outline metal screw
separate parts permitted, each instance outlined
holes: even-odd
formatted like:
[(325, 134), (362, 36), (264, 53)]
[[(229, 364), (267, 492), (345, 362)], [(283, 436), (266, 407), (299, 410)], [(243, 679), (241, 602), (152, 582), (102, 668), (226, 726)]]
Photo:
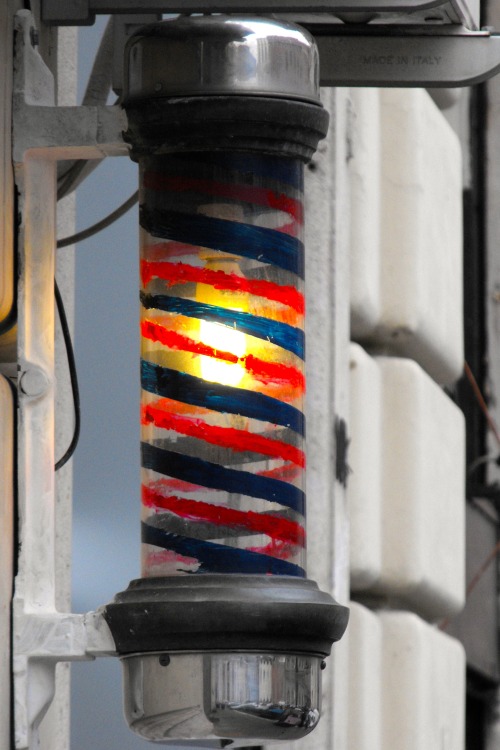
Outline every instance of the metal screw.
[(170, 663), (170, 658), (168, 654), (161, 654), (159, 658), (159, 664), (164, 667), (167, 667)]
[(320, 666), (321, 670), (324, 670), (326, 667), (327, 666), (326, 661), (322, 660), (324, 661), (322, 661)]
[(21, 374), (19, 386), (24, 395), (35, 398), (44, 394), (48, 389), (50, 382), (46, 373), (40, 368), (36, 366), (33, 366)]

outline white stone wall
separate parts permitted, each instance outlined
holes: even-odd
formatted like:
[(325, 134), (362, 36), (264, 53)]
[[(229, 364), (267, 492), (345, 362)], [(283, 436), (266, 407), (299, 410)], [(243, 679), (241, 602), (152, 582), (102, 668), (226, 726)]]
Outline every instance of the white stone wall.
[(427, 93), (420, 90), (360, 90), (353, 96), (354, 116), (351, 174), (352, 217), (364, 217), (365, 226), (351, 232), (351, 313), (352, 329), (350, 423), (352, 473), (348, 490), (351, 524), (351, 595), (364, 604), (353, 603), (349, 637), (349, 750), (464, 750), (465, 656), (460, 644), (437, 627), (440, 622), (458, 612), (464, 604), (465, 512), (465, 427), (463, 415), (440, 386), (456, 381), (463, 366), (462, 259), (462, 168), (458, 139)]
[[(308, 483), (308, 565), (310, 575), (345, 603), (346, 588), (331, 588), (332, 577), (350, 575), (352, 614), (346, 637), (335, 647), (326, 671), (324, 715), (317, 730), (293, 748), (305, 750), (464, 750), (465, 656), (461, 645), (436, 624), (459, 611), (464, 604), (465, 510), (465, 428), (463, 415), (441, 387), (460, 376), (463, 361), (462, 312), (462, 228), (461, 219), (462, 169), (459, 140), (427, 93), (420, 90), (370, 90), (329, 93), (333, 129), (315, 160), (307, 189), (308, 397), (309, 470)], [(352, 345), (350, 350), (349, 465), (348, 498), (351, 534), (341, 522), (345, 508), (343, 487), (331, 480), (339, 447), (331, 420), (347, 397), (348, 332), (341, 322), (346, 306), (350, 307)], [(347, 251), (351, 269), (344, 265)]]

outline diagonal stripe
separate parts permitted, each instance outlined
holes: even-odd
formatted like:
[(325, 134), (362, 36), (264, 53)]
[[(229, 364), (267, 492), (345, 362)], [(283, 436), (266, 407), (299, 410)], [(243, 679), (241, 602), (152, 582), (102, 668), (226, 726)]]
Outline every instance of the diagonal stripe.
[(297, 397), (297, 391), (303, 393), (305, 389), (305, 378), (302, 372), (294, 367), (279, 363), (268, 362), (256, 357), (252, 354), (248, 354), (241, 358), (248, 372), (255, 378), (265, 383), (281, 384), (286, 387), (287, 395), (284, 400), (291, 400)]
[(206, 381), (201, 378), (157, 365), (141, 359), (141, 383), (144, 390), (157, 395), (220, 412), (227, 412), (287, 427), (302, 435), (305, 433), (305, 420), (302, 412), (290, 405), (260, 393)]
[(187, 174), (191, 177), (194, 167), (195, 173), (201, 172), (211, 179), (214, 173), (213, 166), (229, 175), (226, 179), (233, 179), (232, 175), (237, 173), (237, 182), (253, 180), (257, 177), (284, 183), (301, 192), (303, 191), (303, 171), (298, 161), (279, 157), (274, 157), (266, 154), (227, 152), (201, 152), (196, 154), (196, 159), (189, 153), (169, 156), (168, 171), (174, 174)]
[(147, 309), (156, 309), (227, 326), (240, 332), (266, 340), (295, 354), (300, 358), (304, 360), (305, 338), (303, 330), (283, 323), (247, 313), (179, 297), (173, 297), (166, 295), (152, 295), (141, 292), (140, 297), (143, 307)]
[(179, 554), (198, 560), (201, 564), (196, 573), (238, 573), (288, 575), (299, 577), (305, 577), (305, 571), (297, 565), (262, 554), (214, 543), (176, 535), (142, 522), (142, 542), (148, 544), (174, 551)]
[(266, 384), (272, 383), (287, 386), (284, 390), (285, 400), (290, 401), (297, 397), (297, 390), (301, 393), (305, 390), (305, 379), (302, 373), (294, 367), (278, 363), (265, 361), (250, 354), (239, 356), (227, 351), (220, 350), (196, 340), (149, 320), (144, 320), (141, 324), (141, 335), (145, 338), (162, 344), (170, 349), (206, 356), (229, 363), (243, 365), (250, 375)]
[(217, 349), (200, 341), (196, 341), (189, 337), (167, 328), (150, 320), (143, 320), (141, 323), (141, 335), (145, 338), (161, 344), (171, 349), (212, 357), (228, 363), (237, 364), (241, 358), (233, 353)]
[(226, 526), (269, 536), (287, 543), (301, 546), (305, 546), (305, 531), (301, 525), (280, 516), (238, 510), (224, 506), (188, 499), (171, 495), (167, 496), (158, 493), (143, 485), (142, 490), (142, 499), (145, 506), (169, 511), (183, 518), (195, 521), (203, 521), (216, 526)]
[(164, 280), (170, 285), (178, 283), (200, 283), (213, 286), (217, 290), (242, 292), (272, 300), (292, 308), (300, 314), (304, 314), (304, 297), (295, 287), (288, 285), (281, 285), (266, 280), (250, 279), (220, 270), (215, 270), (193, 266), (180, 262), (175, 263), (141, 260), (141, 276), (144, 287), (155, 277)]
[(140, 211), (140, 223), (142, 228), (154, 236), (231, 253), (274, 265), (292, 272), (304, 279), (304, 247), (302, 242), (296, 238), (275, 230), (203, 215), (161, 210), (152, 210), (141, 204)]
[(298, 222), (303, 224), (303, 207), (302, 202), (285, 194), (266, 188), (242, 184), (228, 183), (221, 182), (210, 179), (203, 179), (184, 176), (173, 177), (166, 173), (152, 172), (145, 172), (143, 180), (144, 188), (160, 191), (179, 193), (188, 192), (196, 192), (229, 199), (233, 201), (239, 201), (261, 206), (269, 207), (288, 214)]
[(263, 470), (256, 472), (261, 476), (267, 476), (284, 481), (291, 482), (295, 481), (300, 476), (301, 472), (300, 467), (293, 465), (287, 464), (285, 465), (271, 469)]
[(305, 508), (305, 497), (303, 491), (290, 484), (274, 479), (257, 475), (247, 472), (228, 468), (197, 458), (165, 450), (143, 442), (141, 446), (142, 466), (161, 474), (209, 488), (259, 498), (288, 507), (303, 515)]
[(305, 464), (305, 455), (303, 451), (292, 445), (249, 432), (250, 431), (211, 425), (201, 419), (185, 417), (168, 412), (161, 408), (157, 408), (153, 405), (142, 406), (142, 419), (144, 424), (153, 423), (158, 427), (175, 431), (181, 434), (200, 439), (211, 444), (230, 449), (237, 452), (244, 452), (249, 451), (289, 461), (303, 468)]

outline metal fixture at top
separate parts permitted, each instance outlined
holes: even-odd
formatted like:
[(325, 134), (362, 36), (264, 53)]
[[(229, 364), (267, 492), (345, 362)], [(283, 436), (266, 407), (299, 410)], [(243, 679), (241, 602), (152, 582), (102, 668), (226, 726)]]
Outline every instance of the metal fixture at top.
[(248, 95), (286, 97), (319, 103), (318, 51), (311, 35), (294, 25), (267, 19), (242, 19), (228, 16), (221, 23), (221, 16), (205, 16), (195, 18), (180, 18), (175, 23), (153, 24), (142, 29), (130, 42), (129, 51), (130, 64), (125, 68), (125, 87), (127, 101), (175, 96)]
[[(319, 49), (321, 86), (354, 86), (447, 88), (473, 85), (493, 77), (500, 71), (500, 36), (489, 29), (480, 30), (480, 0), (71, 0), (41, 0), (41, 12), (43, 23), (59, 25), (93, 24), (96, 14), (110, 13), (120, 20), (137, 13), (204, 14), (247, 14), (268, 16), (271, 24), (278, 19), (299, 24), (313, 35)], [(247, 92), (255, 85), (260, 96), (260, 83), (255, 76), (253, 81), (247, 81)], [(121, 94), (120, 73), (117, 69), (115, 90)], [(178, 66), (177, 73), (192, 75), (192, 70)], [(301, 99), (300, 87), (296, 92), (282, 91), (283, 96), (293, 93)], [(147, 85), (146, 76), (142, 75), (141, 86)]]

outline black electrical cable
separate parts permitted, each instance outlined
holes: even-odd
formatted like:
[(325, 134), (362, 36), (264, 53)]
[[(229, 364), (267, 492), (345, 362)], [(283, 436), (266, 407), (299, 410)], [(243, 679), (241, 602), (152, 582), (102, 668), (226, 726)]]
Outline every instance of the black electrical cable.
[(63, 302), (58, 285), (54, 278), (54, 294), (66, 351), (74, 405), (74, 427), (72, 439), (65, 453), (55, 464), (55, 472), (64, 466), (74, 453), (79, 440), (81, 423), (80, 404), (80, 398), (76, 365), (70, 331)]
[(138, 200), (138, 190), (109, 215), (88, 228), (68, 237), (59, 239), (57, 242), (58, 249), (77, 243), (94, 235), (111, 225), (133, 207)]
[[(77, 372), (72, 342), (63, 301), (56, 280), (54, 280), (54, 293), (66, 350), (74, 404), (75, 425), (72, 439), (64, 455), (55, 463), (55, 471), (59, 470), (71, 457), (75, 451), (79, 440), (81, 421), (80, 399)], [(57, 241), (57, 248), (62, 248), (88, 238), (101, 231), (117, 220), (129, 210), (138, 201), (138, 191), (137, 191), (114, 211), (106, 217), (90, 227), (69, 237), (63, 238)]]
[[(66, 464), (74, 453), (80, 436), (81, 419), (80, 398), (77, 373), (73, 347), (63, 301), (56, 280), (54, 280), (54, 293), (66, 350), (73, 397), (75, 419), (73, 437), (65, 453), (55, 464), (56, 471)], [(104, 104), (111, 88), (110, 63), (113, 47), (113, 31), (112, 24), (108, 22), (97, 54), (84, 97), (83, 104), (89, 106)], [(82, 231), (57, 241), (57, 248), (62, 248), (86, 239), (103, 230), (127, 212), (138, 201), (138, 192), (136, 192), (107, 217)], [(57, 199), (59, 200), (74, 190), (77, 186), (98, 164), (100, 160), (89, 162), (84, 160), (70, 163), (68, 170), (59, 176)]]

